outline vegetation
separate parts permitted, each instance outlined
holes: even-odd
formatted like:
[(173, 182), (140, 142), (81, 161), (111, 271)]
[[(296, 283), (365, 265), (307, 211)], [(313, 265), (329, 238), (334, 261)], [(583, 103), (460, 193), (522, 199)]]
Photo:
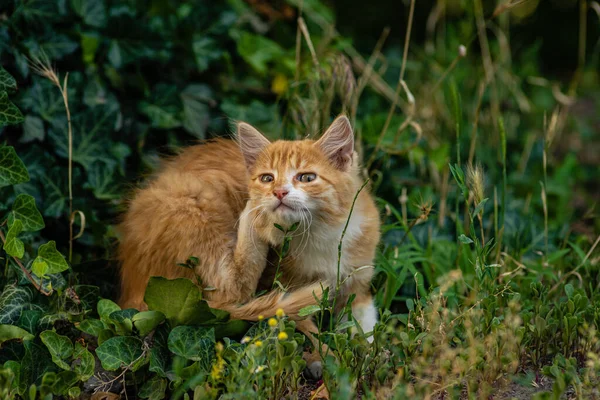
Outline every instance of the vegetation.
[[(504, 0), (493, 2), (438, 1), (435, 6), (408, 0), (402, 19), (391, 30), (402, 35), (401, 46), (384, 44), (391, 31), (386, 27), (368, 55), (364, 36), (342, 36), (334, 27), (334, 9), (316, 0), (138, 1), (73, 0), (69, 1), (4, 1), (0, 15), (0, 259), (5, 268), (0, 281), (0, 395), (4, 398), (85, 398), (100, 391), (141, 398), (309, 398), (319, 384), (303, 378), (303, 349), (308, 342), (281, 313), (254, 324), (229, 320), (227, 313), (209, 308), (192, 281), (152, 278), (145, 295), (150, 311), (122, 310), (110, 299), (116, 298), (116, 271), (112, 256), (117, 237), (114, 228), (129, 186), (153, 168), (159, 156), (196, 140), (230, 133), (229, 119), (248, 121), (273, 137), (292, 138), (318, 134), (337, 112), (348, 112), (355, 125), (369, 189), (377, 194), (384, 222), (373, 287), (382, 318), (373, 333), (349, 334), (355, 323), (327, 319), (329, 304), (303, 310), (317, 317), (321, 328), (319, 339), (329, 344), (319, 396), (335, 398), (474, 398), (600, 399), (600, 220), (597, 216), (600, 112), (600, 4), (587, 0), (556, 2)], [(576, 15), (564, 28), (568, 35), (554, 45), (573, 50), (567, 74), (551, 69), (552, 61), (542, 50), (539, 32), (518, 43), (536, 15)], [(339, 21), (341, 31), (360, 32), (353, 21)], [(192, 267), (201, 253), (182, 261), (181, 268)]]

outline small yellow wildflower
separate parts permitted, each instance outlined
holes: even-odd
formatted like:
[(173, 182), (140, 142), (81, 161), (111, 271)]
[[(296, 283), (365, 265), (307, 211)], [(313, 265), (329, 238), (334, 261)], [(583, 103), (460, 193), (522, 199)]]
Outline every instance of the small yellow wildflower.
[(216, 343), (215, 347), (217, 351), (218, 353), (219, 351), (219, 353), (223, 351), (224, 347), (222, 343), (221, 342), (217, 342), (219, 343)]
[(285, 75), (281, 74), (277, 74), (274, 78), (271, 85), (271, 90), (275, 93), (279, 95), (284, 94), (288, 87), (288, 80)]
[(263, 315), (259, 315), (258, 317), (258, 321), (262, 321), (264, 318), (264, 316)]
[(271, 327), (273, 327), (277, 326), (277, 320), (274, 318), (270, 318), (268, 321), (268, 325)]
[(278, 308), (276, 311), (276, 315), (278, 318), (282, 318), (285, 314), (283, 309), (282, 308)]
[(251, 337), (247, 336), (246, 336), (242, 338), (241, 343), (244, 344), (249, 343), (251, 341)]
[(261, 347), (263, 343), (261, 342), (263, 341), (258, 340), (254, 343), (256, 346), (257, 347)]
[(288, 335), (287, 333), (282, 331), (278, 335), (278, 340), (283, 341), (283, 340), (287, 340), (288, 339)]
[(254, 372), (257, 373), (259, 373), (266, 369), (266, 366), (262, 365), (256, 368)]

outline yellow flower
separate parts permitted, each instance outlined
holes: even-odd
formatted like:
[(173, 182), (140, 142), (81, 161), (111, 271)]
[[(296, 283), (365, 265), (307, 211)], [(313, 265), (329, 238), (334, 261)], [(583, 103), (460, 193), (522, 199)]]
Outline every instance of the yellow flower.
[(277, 74), (274, 78), (272, 82), (271, 89), (273, 92), (279, 95), (284, 94), (288, 87), (288, 80), (285, 75), (281, 74)]
[(217, 342), (219, 343), (216, 343), (215, 347), (217, 351), (218, 352), (222, 352), (224, 348), (223, 344), (221, 342)]
[(278, 326), (277, 325), (277, 320), (274, 318), (270, 318), (268, 321), (268, 325), (272, 327)]
[(256, 346), (257, 347), (261, 347), (263, 343), (261, 342), (263, 341), (258, 340), (254, 343)]
[(281, 308), (280, 308), (276, 310), (276, 315), (278, 318), (282, 318), (285, 314), (283, 309)]
[(262, 321), (264, 318), (264, 316), (263, 315), (259, 315), (258, 317), (258, 321)]
[(266, 369), (266, 366), (262, 365), (256, 368), (254, 372), (257, 373), (259, 373)]
[(278, 339), (281, 341), (286, 340), (288, 339), (288, 335), (287, 333), (282, 331), (278, 335)]
[(249, 343), (251, 341), (251, 337), (247, 336), (246, 336), (242, 338), (241, 343), (244, 344)]

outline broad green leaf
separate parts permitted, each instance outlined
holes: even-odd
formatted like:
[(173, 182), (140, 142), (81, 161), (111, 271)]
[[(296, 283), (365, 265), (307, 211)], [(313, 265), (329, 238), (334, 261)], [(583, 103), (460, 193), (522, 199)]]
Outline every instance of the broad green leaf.
[(92, 377), (94, 373), (95, 361), (94, 357), (90, 351), (89, 351), (78, 342), (75, 343), (73, 357), (74, 361), (73, 368), (74, 372), (78, 374), (80, 381), (86, 381)]
[(178, 326), (171, 331), (168, 338), (168, 347), (170, 351), (177, 355), (193, 361), (199, 361), (206, 370), (209, 368), (214, 351), (215, 341), (214, 329), (211, 328), (187, 326)]
[(138, 331), (140, 336), (145, 336), (155, 329), (159, 324), (165, 320), (165, 315), (158, 311), (145, 311), (137, 314), (132, 317), (132, 321)]
[(126, 366), (133, 365), (135, 361), (139, 359), (143, 354), (142, 347), (142, 341), (136, 337), (126, 336), (119, 336), (108, 339), (96, 348), (96, 354), (100, 360), (104, 369), (111, 371), (113, 371)]
[[(60, 372), (56, 374), (56, 381), (52, 387), (52, 391), (57, 394), (63, 396), (67, 395), (74, 386), (78, 384), (78, 374), (73, 371), (69, 370), (65, 370)], [(72, 393), (77, 393), (76, 391)]]
[(244, 31), (237, 42), (237, 49), (242, 58), (258, 72), (261, 74), (265, 74), (267, 72), (268, 64), (284, 56), (284, 51), (279, 44), (263, 36), (257, 35)]
[(15, 79), (1, 66), (0, 67), (0, 91), (13, 92), (17, 90), (17, 84)]
[(30, 332), (35, 333), (38, 325), (38, 323), (43, 314), (43, 312), (39, 310), (23, 310), (16, 324), (18, 326)]
[(22, 258), (24, 254), (24, 244), (17, 236), (21, 233), (23, 229), (23, 225), (21, 221), (15, 218), (6, 235), (6, 240), (3, 246), (4, 251), (11, 256), (18, 258)]
[(13, 217), (21, 221), (23, 231), (37, 231), (43, 229), (45, 226), (42, 216), (38, 210), (35, 203), (35, 199), (31, 196), (27, 194), (19, 194), (12, 205)]
[(104, 163), (100, 162), (95, 162), (88, 171), (87, 180), (83, 188), (92, 189), (95, 198), (102, 200), (111, 200), (120, 198), (121, 194), (119, 191), (119, 185), (115, 178), (115, 168)]
[(48, 330), (40, 334), (41, 339), (48, 349), (52, 357), (52, 361), (61, 368), (66, 370), (70, 370), (70, 366), (67, 362), (73, 354), (73, 345), (70, 339), (66, 336), (58, 335), (55, 331)]
[(156, 376), (155, 376), (149, 380), (141, 387), (137, 397), (146, 398), (152, 400), (161, 400), (165, 398), (165, 393), (167, 386), (167, 380)]
[(29, 306), (32, 299), (32, 291), (27, 287), (11, 285), (7, 285), (0, 296), (0, 324), (15, 324), (19, 319), (23, 310)]
[(8, 97), (8, 93), (4, 91), (0, 91), (0, 127), (8, 125), (14, 125), (23, 122), (24, 118), (20, 110), (10, 101)]
[(180, 94), (183, 105), (183, 110), (184, 114), (183, 125), (186, 130), (198, 138), (202, 139), (205, 138), (206, 130), (210, 121), (209, 108), (207, 103), (214, 102), (210, 88), (206, 85), (197, 84), (193, 84), (186, 87)]
[(222, 51), (216, 44), (215, 40), (204, 35), (199, 34), (195, 34), (193, 38), (192, 47), (197, 67), (199, 72), (203, 72), (208, 69), (210, 63), (218, 59), (221, 55)]
[[(18, 157), (13, 147), (9, 146), (0, 146), (0, 188), (6, 186), (13, 185), (29, 181), (30, 178), (26, 168), (22, 161)], [(1, 123), (2, 116), (0, 115), (0, 126), (2, 126), (2, 121)], [(2, 105), (0, 101), (0, 114)]]
[(43, 122), (41, 118), (31, 115), (27, 115), (24, 120), (23, 131), (23, 135), (20, 140), (23, 143), (27, 143), (31, 142), (35, 140), (39, 141), (43, 141), (45, 136), (45, 131)]
[(74, 12), (82, 18), (85, 24), (96, 27), (104, 27), (106, 24), (106, 13), (105, 2), (102, 0), (71, 0), (71, 5)]
[(56, 248), (56, 241), (49, 241), (49, 242), (39, 247), (37, 256), (32, 265), (32, 271), (36, 276), (41, 277), (47, 274), (54, 274), (59, 273), (69, 268), (68, 264), (64, 257)]
[(161, 277), (151, 277), (148, 284), (145, 295), (144, 300), (150, 310), (163, 312), (172, 327), (180, 325), (192, 325), (206, 323), (215, 319), (215, 315), (211, 311), (207, 303), (201, 299), (201, 294), (198, 287), (189, 279), (181, 278), (171, 280)]
[(154, 342), (151, 350), (150, 357), (149, 370), (156, 373), (162, 377), (167, 377), (167, 371), (168, 371), (171, 354), (168, 349), (167, 345), (169, 332), (170, 332), (168, 324), (161, 324), (156, 330), (154, 336)]
[(131, 318), (139, 312), (135, 309), (128, 309), (120, 310), (112, 312), (109, 316), (110, 321), (114, 324), (117, 334), (123, 336), (132, 334), (133, 323)]
[(250, 329), (251, 325), (248, 321), (238, 320), (231, 320), (224, 323), (218, 323), (211, 326), (214, 330), (215, 338), (219, 340), (226, 337), (236, 337), (241, 336)]
[(313, 314), (321, 310), (321, 307), (317, 305), (312, 305), (302, 308), (298, 313), (298, 315), (301, 317), (305, 317)]
[(111, 314), (116, 311), (120, 311), (121, 309), (116, 303), (108, 299), (100, 299), (102, 300), (98, 301), (97, 307), (97, 311), (100, 317), (104, 320), (104, 319), (108, 320), (110, 315)]
[(0, 325), (0, 348), (4, 342), (17, 339), (20, 340), (30, 340), (35, 337), (27, 331), (19, 327), (12, 325)]
[(102, 321), (95, 319), (88, 318), (80, 322), (76, 327), (83, 332), (93, 336), (98, 337), (102, 330), (106, 329), (105, 325)]

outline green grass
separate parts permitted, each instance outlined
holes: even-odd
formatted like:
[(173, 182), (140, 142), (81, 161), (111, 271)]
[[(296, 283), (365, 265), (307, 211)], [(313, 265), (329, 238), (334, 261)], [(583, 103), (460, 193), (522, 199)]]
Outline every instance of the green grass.
[[(274, 137), (295, 138), (317, 135), (336, 113), (347, 112), (356, 126), (357, 150), (364, 161), (365, 189), (375, 192), (382, 217), (382, 239), (376, 259), (373, 292), (382, 317), (369, 344), (364, 334), (350, 335), (351, 324), (333, 320), (328, 303), (309, 310), (321, 326), (319, 340), (330, 345), (324, 361), (323, 382), (332, 398), (445, 398), (600, 399), (600, 220), (597, 215), (599, 77), (597, 56), (585, 58), (599, 38), (590, 37), (598, 22), (588, 1), (580, 2), (588, 17), (572, 47), (578, 49), (577, 68), (561, 81), (541, 70), (539, 48), (511, 49), (512, 24), (524, 23), (506, 7), (494, 11), (463, 5), (460, 18), (450, 18), (422, 43), (411, 43), (410, 22), (403, 48), (383, 45), (387, 30), (370, 56), (361, 54), (333, 29), (331, 11), (318, 2), (306, 0), (299, 28), (291, 21), (274, 23), (269, 38), (256, 34), (265, 16), (239, 0), (197, 9), (185, 2), (170, 9), (134, 10), (152, 35), (168, 45), (157, 49), (150, 40), (135, 48), (134, 33), (112, 31), (105, 19), (126, 17), (125, 8), (103, 16), (100, 11), (75, 9), (49, 15), (44, 34), (63, 44), (48, 54), (69, 77), (68, 89), (61, 93), (54, 83), (22, 72), (25, 58), (39, 56), (33, 38), (21, 40), (25, 25), (47, 14), (36, 4), (16, 8), (5, 28), (15, 38), (0, 60), (0, 117), (2, 144), (0, 148), (0, 232), (3, 243), (0, 314), (0, 396), (27, 398), (76, 397), (98, 389), (147, 398), (309, 398), (317, 383), (304, 379), (302, 352), (308, 342), (283, 315), (254, 324), (228, 320), (222, 312), (209, 309), (191, 280), (153, 280), (146, 294), (151, 311), (123, 310), (113, 303), (115, 282), (110, 254), (116, 238), (112, 229), (126, 186), (148, 170), (156, 152), (208, 136), (207, 127), (222, 135), (226, 130), (221, 115), (247, 120)], [(176, 66), (162, 59), (174, 49), (193, 49), (192, 53), (181, 52)], [(67, 92), (73, 129), (65, 115), (63, 93)], [(178, 295), (165, 301), (159, 294), (166, 289)], [(192, 267), (202, 255), (192, 255), (184, 267)], [(160, 68), (161, 74), (148, 67), (149, 60)], [(82, 23), (68, 32), (71, 20)], [(72, 253), (72, 263), (60, 255)]]

